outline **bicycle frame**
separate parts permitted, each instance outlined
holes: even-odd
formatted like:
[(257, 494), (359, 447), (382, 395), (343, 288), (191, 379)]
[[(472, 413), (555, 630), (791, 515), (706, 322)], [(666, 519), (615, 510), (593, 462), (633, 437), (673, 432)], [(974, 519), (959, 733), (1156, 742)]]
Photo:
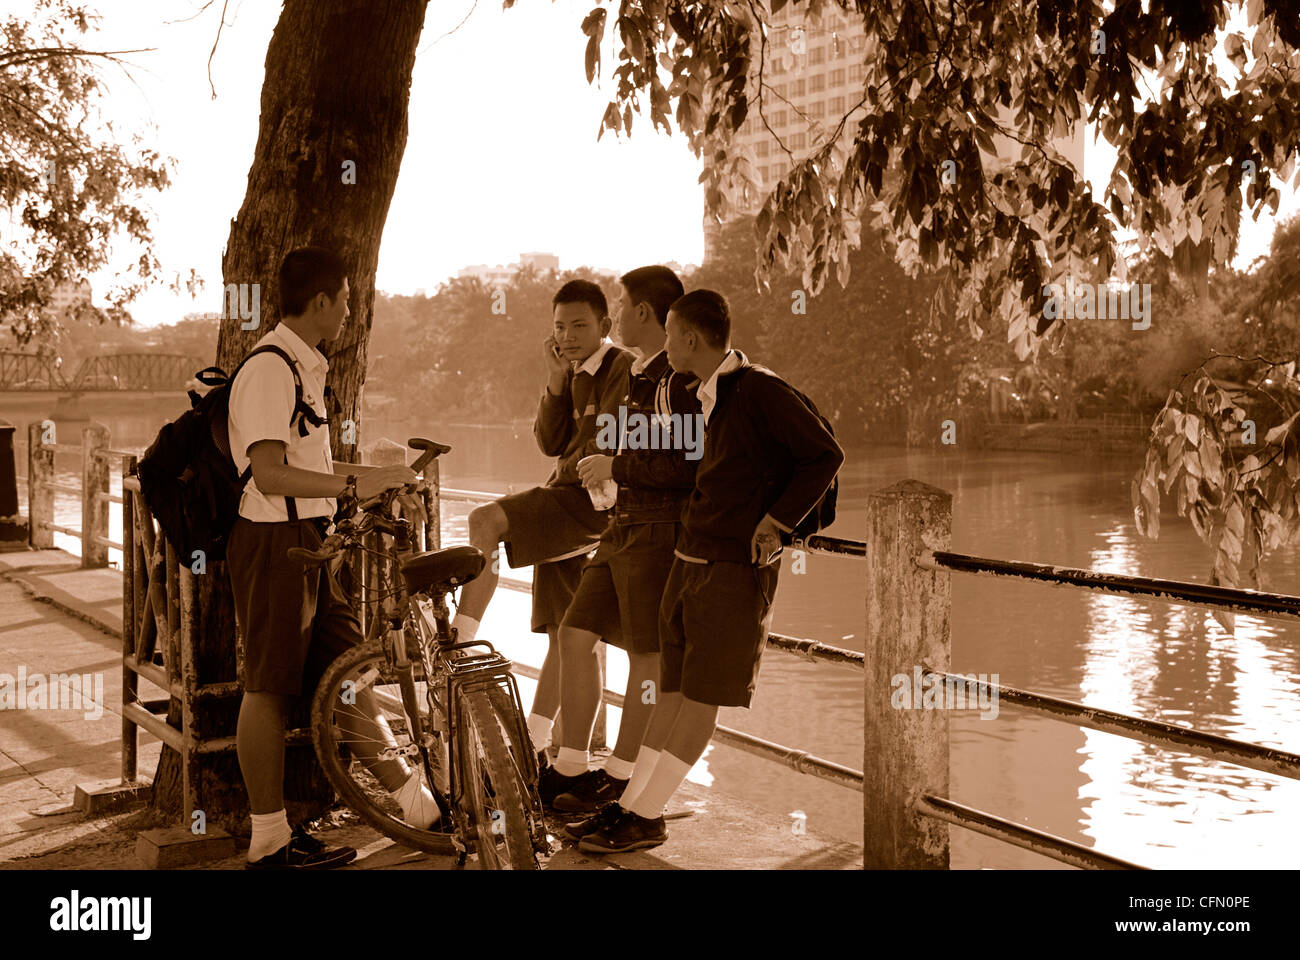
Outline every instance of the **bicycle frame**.
[[(407, 671), (412, 683), (400, 685), (414, 744), (418, 747), (434, 799), (447, 822), (454, 822), (463, 856), (464, 838), (473, 837), (474, 823), (468, 821), (457, 737), (454, 733), (465, 695), (476, 690), (495, 688), (507, 691), (513, 708), (508, 719), (514, 729), (509, 731), (512, 743), (527, 745), (515, 751), (534, 824), (542, 824), (542, 808), (536, 785), (538, 777), (537, 757), (532, 750), (516, 678), (511, 671), (512, 663), (485, 640), (457, 643), (451, 628), (444, 592), (410, 594), (396, 564), (411, 551), (411, 524), (404, 518), (379, 517), (367, 512), (371, 522), (362, 532), (375, 531), (392, 536), (392, 547), (383, 550), (379, 573), (380, 603), (367, 634), (367, 640), (381, 639), (386, 661), (401, 674)], [(430, 659), (419, 663), (431, 712), (439, 711), (435, 690), (442, 694), (442, 709), (448, 725), (447, 750), (448, 794), (444, 799), (436, 788), (425, 733), (414, 697), (415, 665), (407, 654), (406, 637), (412, 633), (421, 637), (419, 647)], [(427, 599), (434, 609), (432, 625), (416, 598)], [(461, 657), (450, 656), (458, 650), (487, 647), (486, 652)]]

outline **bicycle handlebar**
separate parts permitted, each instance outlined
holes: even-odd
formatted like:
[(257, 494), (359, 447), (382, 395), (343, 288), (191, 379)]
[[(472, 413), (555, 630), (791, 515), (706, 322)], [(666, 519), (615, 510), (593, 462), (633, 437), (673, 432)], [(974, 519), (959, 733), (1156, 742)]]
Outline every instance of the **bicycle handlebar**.
[[(369, 529), (379, 528), (381, 532), (393, 533), (392, 526), (373, 513), (376, 507), (383, 507), (382, 512), (387, 513), (393, 501), (398, 495), (411, 489), (412, 485), (408, 484), (388, 489), (380, 494), (357, 503), (357, 511), (370, 514), (372, 519)], [(325, 563), (336, 555), (346, 538), (343, 533), (336, 532), (328, 537), (316, 551), (298, 547), (291, 548), (286, 552), (289, 558), (305, 563)], [(418, 473), (439, 456), (452, 450), (449, 445), (419, 437), (408, 439), (408, 447), (423, 451), (410, 466), (411, 471)]]

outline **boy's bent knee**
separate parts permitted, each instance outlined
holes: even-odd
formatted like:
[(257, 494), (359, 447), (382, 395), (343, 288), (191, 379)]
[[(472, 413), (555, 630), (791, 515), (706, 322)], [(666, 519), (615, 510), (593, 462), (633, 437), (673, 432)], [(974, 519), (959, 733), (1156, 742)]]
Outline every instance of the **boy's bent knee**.
[(474, 508), (468, 516), (468, 532), (471, 540), (489, 540), (494, 544), (500, 541), (508, 531), (508, 523), (505, 513), (498, 504), (490, 503)]

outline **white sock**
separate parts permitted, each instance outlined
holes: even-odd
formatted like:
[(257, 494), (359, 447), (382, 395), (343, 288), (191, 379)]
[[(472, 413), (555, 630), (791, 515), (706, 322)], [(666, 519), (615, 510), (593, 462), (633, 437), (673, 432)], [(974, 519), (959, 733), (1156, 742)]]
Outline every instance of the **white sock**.
[(649, 780), (658, 761), (661, 752), (642, 745), (639, 750), (628, 784), (620, 798), (619, 802), (626, 809), (630, 809), (629, 805), (635, 801)]
[(293, 834), (288, 824), (286, 811), (282, 809), (276, 812), (268, 814), (251, 814), (252, 826), (252, 836), (247, 858), (251, 863), (277, 851), (288, 844)]
[(458, 612), (453, 619), (452, 626), (457, 632), (457, 642), (471, 642), (475, 640), (480, 621), (462, 613)]
[(558, 774), (569, 777), (577, 776), (587, 771), (589, 763), (589, 756), (587, 751), (564, 747), (560, 747), (553, 765)]
[(440, 812), (432, 794), (424, 784), (419, 771), (414, 771), (404, 785), (390, 794), (400, 805), (407, 823), (419, 829), (428, 829), (440, 819)]
[(548, 718), (536, 713), (530, 713), (527, 719), (527, 727), (535, 750), (542, 751), (550, 742), (550, 735), (554, 722), (553, 718)]
[(693, 764), (684, 761), (665, 750), (660, 756), (649, 780), (643, 790), (630, 805), (623, 803), (624, 808), (644, 818), (655, 819), (661, 817), (668, 801), (685, 779)]
[(604, 768), (605, 772), (614, 779), (623, 780), (628, 780), (632, 775), (635, 765), (634, 761), (630, 761), (624, 760), (615, 756), (610, 756), (606, 761)]

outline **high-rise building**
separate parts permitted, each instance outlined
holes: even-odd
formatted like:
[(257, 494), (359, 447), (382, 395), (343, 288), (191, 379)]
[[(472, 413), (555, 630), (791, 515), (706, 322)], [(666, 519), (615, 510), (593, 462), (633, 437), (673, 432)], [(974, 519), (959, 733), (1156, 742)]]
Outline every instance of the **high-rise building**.
[[(774, 15), (768, 13), (768, 39), (762, 53), (763, 90), (761, 116), (758, 99), (758, 76), (760, 64), (760, 38), (756, 30), (752, 43), (752, 65), (747, 87), (749, 94), (749, 111), (734, 143), (752, 148), (761, 193), (748, 204), (737, 202), (732, 208), (736, 216), (757, 213), (769, 191), (793, 164), (824, 144), (842, 118), (862, 99), (863, 63), (865, 52), (865, 35), (861, 20), (828, 9), (818, 26), (804, 20), (803, 8), (788, 4)], [(721, 227), (706, 216), (704, 225), (705, 263), (710, 260)], [(841, 138), (850, 143), (862, 110), (858, 108), (846, 119)]]
[[(819, 26), (805, 20), (803, 7), (787, 4), (776, 14), (767, 13), (768, 35), (762, 58), (763, 88), (761, 117), (758, 100), (760, 38), (756, 30), (752, 43), (751, 73), (747, 85), (750, 109), (733, 143), (752, 148), (760, 192), (746, 204), (733, 197), (733, 217), (758, 213), (771, 190), (792, 165), (824, 145), (847, 113), (840, 139), (847, 150), (866, 108), (857, 106), (864, 98), (863, 83), (866, 40), (862, 19), (837, 9), (824, 11)], [(1054, 144), (1083, 173), (1083, 127), (1081, 123), (1069, 138)], [(707, 214), (704, 219), (704, 262), (710, 261), (721, 229)], [(1021, 146), (1007, 137), (993, 137), (1001, 158), (1019, 157)]]

